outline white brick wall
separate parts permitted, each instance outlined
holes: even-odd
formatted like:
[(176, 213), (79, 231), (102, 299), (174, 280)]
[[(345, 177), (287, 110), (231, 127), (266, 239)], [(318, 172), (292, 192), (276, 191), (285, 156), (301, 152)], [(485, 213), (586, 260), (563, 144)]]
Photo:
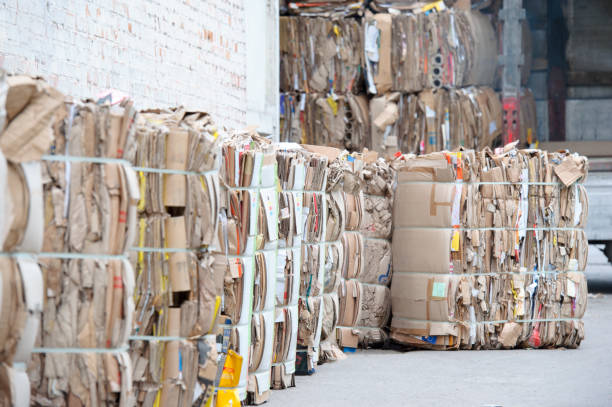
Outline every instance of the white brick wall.
[(183, 105), (192, 109), (199, 109), (212, 113), (216, 121), (227, 126), (240, 127), (246, 125), (246, 21), (244, 2), (251, 0), (0, 0), (0, 65), (8, 72), (24, 73), (42, 76), (64, 93), (79, 98), (94, 96), (104, 89), (112, 88), (131, 94), (139, 108)]

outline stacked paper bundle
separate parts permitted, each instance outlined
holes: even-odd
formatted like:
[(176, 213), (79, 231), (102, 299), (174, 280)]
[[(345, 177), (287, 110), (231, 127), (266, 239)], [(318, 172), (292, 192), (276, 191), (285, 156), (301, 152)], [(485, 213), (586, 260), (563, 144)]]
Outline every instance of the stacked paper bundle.
[(326, 208), (325, 190), (327, 178), (328, 159), (324, 152), (326, 148), (317, 146), (303, 145), (302, 147), (310, 154), (306, 154), (306, 173), (304, 185), (302, 221), (304, 225), (304, 231), (301, 257), (302, 263), (300, 269), (298, 310), (299, 314), (296, 362), (296, 374), (314, 374), (314, 368), (319, 359), (321, 328), (323, 309), (322, 299), (324, 284), (325, 250), (321, 243), (325, 240), (326, 217), (327, 213)]
[(558, 152), (553, 153), (537, 150), (517, 150), (512, 144), (494, 153), (487, 149), (480, 151), (441, 152), (398, 161), (399, 170), (394, 213), (392, 305), (391, 337), (398, 342), (420, 347), (488, 349), (506, 347), (577, 347), (584, 336), (582, 317), (586, 308), (587, 292), (585, 273), (588, 245), (584, 230), (588, 206), (585, 189), (579, 182), (585, 179), (588, 165), (585, 157)]
[(326, 145), (342, 149), (361, 150), (369, 140), (370, 122), (368, 107), (368, 101), (365, 95), (356, 95), (349, 93), (342, 95), (335, 95), (285, 93), (281, 93), (281, 140), (289, 142), (304, 142), (319, 145)]
[(300, 275), (302, 238), (304, 229), (303, 216), (303, 192), (306, 173), (307, 155), (298, 144), (282, 143), (276, 146), (276, 155), (280, 187), (278, 208), (279, 212), (279, 243), (275, 281), (276, 310), (275, 315), (274, 342), (272, 365), (272, 389), (283, 389), (295, 386), (295, 370), (298, 322), (298, 304)]
[[(276, 159), (270, 140), (253, 133), (237, 133), (223, 141), (221, 170), (219, 174), (222, 187), (220, 206), (221, 224), (219, 230), (221, 253), (225, 253), (224, 299), (222, 307), (224, 334), (227, 338), (229, 350), (225, 362), (224, 372), (216, 396), (217, 404), (238, 403), (247, 398), (247, 379), (251, 365), (257, 370), (263, 362), (264, 348), (272, 348), (271, 338), (273, 327), (273, 302), (271, 308), (269, 300), (274, 294), (269, 286), (275, 278), (275, 258), (273, 250), (270, 259), (263, 253), (270, 242), (276, 243), (274, 238), (276, 220), (272, 217), (259, 215), (268, 208), (260, 208), (262, 201), (261, 186), (274, 185)], [(265, 384), (257, 376), (249, 381), (249, 390), (256, 386), (257, 393), (267, 390)], [(272, 319), (261, 321), (262, 314), (269, 314), (271, 309)], [(254, 285), (257, 291), (254, 299)], [(255, 305), (257, 312), (252, 312)], [(257, 320), (252, 326), (252, 319)]]
[[(390, 308), (389, 290), (385, 284), (380, 284), (376, 272), (382, 269), (377, 267), (373, 270), (366, 266), (365, 237), (362, 231), (365, 227), (373, 227), (365, 224), (365, 204), (364, 189), (365, 185), (362, 180), (365, 162), (363, 155), (356, 153), (344, 156), (343, 181), (343, 187), (345, 194), (345, 210), (346, 216), (345, 231), (342, 236), (344, 249), (343, 278), (338, 289), (340, 307), (338, 329), (338, 341), (342, 347), (356, 348), (358, 344), (366, 345), (383, 342), (385, 335), (382, 330), (388, 320)], [(367, 156), (368, 161), (373, 160), (373, 155), (369, 152)], [(383, 275), (390, 273), (388, 268)]]
[(323, 313), (319, 363), (344, 359), (344, 355), (337, 345), (336, 332), (339, 316), (339, 300), (337, 292), (342, 276), (342, 271), (344, 260), (344, 248), (342, 237), (345, 227), (345, 196), (343, 190), (344, 157), (341, 150), (329, 148), (327, 152), (329, 164), (326, 187), (326, 201), (327, 211), (326, 234), (324, 247), (325, 253), (325, 279), (323, 301)]
[(216, 351), (213, 338), (203, 336), (214, 331), (215, 319), (221, 301), (224, 269), (215, 263), (210, 250), (214, 250), (218, 220), (219, 188), (217, 176), (220, 157), (220, 141), (218, 130), (206, 113), (177, 110), (141, 112), (136, 122), (135, 141), (137, 148), (131, 160), (139, 172), (141, 199), (138, 203), (140, 230), (132, 260), (137, 272), (135, 299), (136, 309), (131, 355), (134, 368), (135, 401), (138, 405), (151, 406), (155, 403), (165, 404), (177, 399), (177, 405), (191, 405), (195, 395), (203, 394), (209, 398), (217, 369), (202, 369), (203, 365), (216, 365)]
[(296, 14), (304, 16), (329, 16), (333, 17), (338, 16), (345, 16), (357, 14), (362, 14), (365, 2), (362, 0), (330, 0), (326, 1), (310, 0), (296, 2), (288, 1), (286, 7), (291, 14)]
[[(428, 89), (416, 94), (403, 94), (396, 92), (373, 98), (370, 102), (371, 122), (371, 146), (377, 151), (391, 155), (397, 151), (416, 153), (427, 153), (460, 146), (468, 148), (483, 148), (490, 145), (502, 134), (502, 107), (498, 93), (487, 87), (469, 87), (460, 89)], [(531, 137), (535, 141), (535, 133)]]
[(277, 253), (279, 241), (279, 197), (276, 152), (267, 150), (262, 161), (259, 189), (257, 195), (259, 201), (258, 210), (257, 244), (255, 254), (255, 273), (253, 281), (253, 289), (251, 335), (248, 386), (248, 404), (261, 404), (269, 399), (271, 384), (271, 371), (274, 347), (275, 315), (276, 297), (275, 292), (276, 286), (275, 282), (277, 269)]

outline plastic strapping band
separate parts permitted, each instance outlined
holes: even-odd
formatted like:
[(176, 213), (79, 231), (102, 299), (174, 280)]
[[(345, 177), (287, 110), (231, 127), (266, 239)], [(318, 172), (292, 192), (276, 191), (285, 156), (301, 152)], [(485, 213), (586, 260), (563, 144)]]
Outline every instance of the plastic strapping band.
[(297, 308), (298, 306), (297, 302), (292, 304), (280, 306), (275, 306), (275, 309), (290, 309)]
[(363, 196), (369, 198), (383, 198), (391, 200), (390, 199), (390, 198), (385, 195), (378, 195), (374, 194), (362, 193)]
[(470, 322), (456, 321), (439, 321), (421, 320), (398, 316), (394, 315), (393, 318), (415, 322), (422, 323), (430, 323), (453, 324), (463, 325), (466, 324), (479, 324), (483, 325), (490, 324), (499, 324), (511, 322), (522, 323), (545, 322), (559, 322), (580, 321), (583, 319), (579, 318), (556, 318), (534, 319), (508, 320), (481, 321)]
[(131, 163), (129, 161), (122, 159), (102, 157), (84, 157), (80, 156), (58, 155), (44, 155), (40, 158), (45, 161), (68, 162), (80, 162), (84, 163), (105, 164), (121, 164), (126, 166), (131, 167)]
[(550, 270), (546, 271), (538, 271), (510, 272), (506, 271), (502, 272), (478, 273), (440, 273), (418, 272), (404, 271), (394, 270), (393, 273), (395, 275), (416, 275), (439, 276), (450, 275), (459, 277), (480, 276), (486, 276), (509, 275), (530, 275), (553, 274), (565, 274), (574, 272), (579, 273), (585, 273), (585, 270), (563, 271), (554, 271)]
[(471, 231), (475, 230), (478, 231), (518, 231), (522, 230), (531, 231), (551, 231), (555, 230), (560, 231), (583, 231), (585, 228), (569, 227), (527, 227), (523, 228), (503, 227), (477, 227), (473, 228), (465, 227), (450, 227), (416, 226), (395, 226), (394, 228), (397, 230), (448, 230)]
[(136, 171), (140, 171), (150, 173), (168, 174), (179, 175), (194, 175), (199, 176), (213, 174), (218, 173), (219, 169), (215, 169), (201, 172), (193, 171), (182, 170), (168, 169), (155, 168), (141, 167), (132, 167)]
[(205, 252), (208, 250), (205, 248), (198, 248), (194, 249), (184, 248), (166, 248), (144, 247), (132, 247), (128, 250), (135, 252), (163, 253), (186, 253), (201, 252)]
[(33, 348), (31, 352), (34, 353), (56, 353), (73, 354), (88, 353), (109, 354), (113, 354), (127, 352), (130, 348), (127, 346), (117, 348), (80, 348), (76, 347), (72, 348), (51, 348), (49, 347)]
[(291, 192), (302, 193), (321, 194), (325, 194), (325, 191), (319, 190), (298, 190), (288, 189), (284, 189), (280, 192)]
[(46, 161), (69, 162), (76, 162), (100, 164), (121, 164), (134, 170), (137, 171), (149, 173), (170, 174), (183, 175), (194, 175), (199, 176), (218, 173), (219, 169), (215, 169), (201, 172), (195, 171), (191, 171), (159, 168), (141, 167), (134, 166), (128, 161), (124, 159), (101, 157), (91, 157), (62, 155), (44, 155), (40, 158)]
[(455, 181), (403, 181), (398, 183), (399, 185), (418, 184), (456, 184), (461, 183), (465, 185), (517, 185), (515, 186), (523, 185), (546, 186), (564, 186), (564, 184), (560, 182), (521, 182), (499, 181), (464, 181), (459, 180)]
[(375, 327), (357, 326), (343, 326), (337, 325), (336, 328), (343, 328), (354, 329), (373, 330), (381, 330), (384, 328), (379, 327)]
[(128, 259), (127, 255), (96, 254), (90, 253), (80, 253), (58, 252), (57, 253), (51, 252), (32, 253), (22, 252), (0, 252), (0, 256), (7, 257), (17, 257), (40, 258), (74, 259), (80, 259), (117, 260)]
[(389, 239), (374, 237), (368, 237), (362, 234), (363, 239), (367, 240), (380, 241), (384, 241), (390, 243), (391, 243), (391, 240)]
[(165, 342), (170, 341), (178, 341), (197, 340), (205, 336), (186, 337), (174, 336), (163, 336), (141, 335), (128, 336), (130, 341), (143, 341), (152, 342), (161, 341)]

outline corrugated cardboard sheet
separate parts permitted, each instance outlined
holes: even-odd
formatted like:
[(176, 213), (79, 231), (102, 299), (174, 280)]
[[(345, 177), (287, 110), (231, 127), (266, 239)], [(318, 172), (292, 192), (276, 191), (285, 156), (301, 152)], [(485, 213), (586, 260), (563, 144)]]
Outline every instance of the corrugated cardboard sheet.
[(584, 230), (588, 207), (585, 190), (579, 182), (585, 179), (588, 165), (585, 157), (537, 150), (517, 150), (512, 144), (494, 153), (490, 150), (435, 153), (396, 161), (398, 176), (394, 213), (392, 307), (391, 337), (396, 341), (413, 346), (440, 348), (492, 349), (503, 347), (577, 346), (584, 337), (584, 326), (581, 320), (585, 310), (587, 291), (585, 274), (588, 246)]

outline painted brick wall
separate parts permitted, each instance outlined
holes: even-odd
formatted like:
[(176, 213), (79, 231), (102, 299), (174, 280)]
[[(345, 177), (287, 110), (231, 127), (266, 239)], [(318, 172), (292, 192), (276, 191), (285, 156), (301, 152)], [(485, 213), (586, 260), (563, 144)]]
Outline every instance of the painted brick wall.
[(240, 127), (246, 125), (246, 28), (244, 0), (10, 0), (0, 0), (0, 65), (8, 72), (24, 73), (42, 76), (63, 92), (78, 98), (94, 96), (104, 89), (112, 88), (128, 93), (133, 97), (139, 108), (176, 106), (181, 104), (191, 109), (199, 109), (212, 113), (217, 122), (230, 127)]

